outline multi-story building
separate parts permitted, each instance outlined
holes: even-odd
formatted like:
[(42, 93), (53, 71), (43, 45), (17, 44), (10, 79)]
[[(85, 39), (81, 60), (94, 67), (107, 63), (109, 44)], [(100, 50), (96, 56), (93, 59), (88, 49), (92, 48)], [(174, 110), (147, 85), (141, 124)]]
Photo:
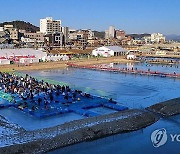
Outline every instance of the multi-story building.
[(18, 40), (19, 38), (19, 34), (18, 36), (19, 32), (15, 27), (14, 29), (13, 25), (4, 25), (4, 30), (8, 30), (10, 35), (10, 39), (13, 40)]
[(57, 32), (59, 33), (47, 34), (45, 37), (47, 41), (50, 46), (55, 46), (53, 47), (57, 46), (55, 47), (61, 47), (65, 45), (64, 36), (62, 32)]
[(87, 32), (88, 30), (88, 39), (94, 39), (94, 32), (92, 30), (88, 29)]
[(60, 33), (55, 33), (54, 32), (53, 37), (52, 41), (54, 42), (52, 42), (54, 46), (60, 46), (61, 47), (65, 45), (64, 42), (65, 44), (64, 36), (62, 32), (58, 32)]
[(76, 40), (77, 38), (77, 34), (75, 29), (69, 29), (69, 33), (68, 31), (69, 35), (68, 39), (69, 37), (69, 40)]
[(155, 33), (151, 34), (151, 42), (154, 43), (164, 43), (165, 41), (165, 36), (162, 35), (164, 34), (158, 33)]
[(62, 32), (64, 36), (64, 39), (66, 40), (64, 40), (66, 44), (68, 42), (69, 38), (69, 27), (62, 27)]
[(109, 39), (109, 30), (105, 30), (105, 39)]
[(88, 42), (88, 46), (91, 47), (97, 47), (99, 44), (99, 40), (97, 39), (90, 39), (86, 42)]
[(14, 40), (18, 40), (19, 39), (18, 34), (18, 30), (14, 28), (10, 30), (9, 29), (10, 35), (10, 39)]
[(33, 33), (29, 32), (25, 32), (24, 35), (24, 37), (29, 38), (38, 42), (44, 42), (44, 34), (40, 32)]
[(19, 33), (23, 34), (23, 36), (25, 32), (26, 34), (26, 30), (20, 29), (19, 28)]
[(9, 33), (8, 33), (4, 31), (0, 31), (0, 43), (7, 43), (10, 38), (10, 37)]
[(34, 44), (35, 43), (35, 39), (27, 38), (25, 37), (21, 37), (21, 41), (26, 44)]
[(108, 30), (105, 30), (105, 39), (110, 39), (115, 38), (115, 28), (112, 26), (110, 26)]
[(125, 45), (132, 45), (133, 43), (133, 38), (130, 36), (128, 36), (120, 42), (122, 43), (120, 44)]
[(115, 33), (115, 37), (120, 40), (124, 39), (126, 34), (124, 30), (116, 30)]
[(34, 45), (35, 49), (37, 47), (42, 47), (44, 46), (45, 38), (43, 33), (39, 32), (34, 33), (30, 32), (26, 32), (26, 31), (21, 30), (19, 31), (21, 35), (21, 41), (25, 44), (31, 47), (31, 46), (33, 47)]
[(115, 28), (112, 26), (110, 26), (109, 29), (109, 38), (115, 38)]
[[(88, 45), (88, 40), (94, 40), (94, 32), (92, 30), (88, 29), (84, 29), (76, 30), (70, 29), (69, 32), (69, 41), (75, 45), (76, 46), (86, 47)], [(94, 41), (89, 41), (89, 42), (93, 42)]]
[(40, 19), (40, 32), (44, 33), (45, 34), (51, 34), (61, 32), (61, 20), (53, 20), (53, 18), (51, 17), (47, 17), (44, 19)]
[(147, 35), (149, 36), (145, 36), (142, 38), (145, 42), (145, 44), (147, 44), (151, 43), (151, 35)]
[(115, 27), (111, 26), (110, 26), (108, 30), (105, 31), (105, 39), (114, 39), (115, 38), (120, 40), (124, 39), (126, 34), (124, 30), (116, 30)]
[(73, 32), (69, 33), (69, 40), (77, 40), (77, 33), (76, 32)]
[(77, 33), (77, 40), (76, 40), (77, 42), (77, 46), (82, 46), (83, 47), (87, 45), (88, 43), (87, 44), (88, 36), (88, 30), (78, 30)]
[(13, 25), (4, 25), (4, 30), (8, 30), (14, 28)]
[(4, 31), (4, 27), (0, 27), (0, 32), (3, 32)]

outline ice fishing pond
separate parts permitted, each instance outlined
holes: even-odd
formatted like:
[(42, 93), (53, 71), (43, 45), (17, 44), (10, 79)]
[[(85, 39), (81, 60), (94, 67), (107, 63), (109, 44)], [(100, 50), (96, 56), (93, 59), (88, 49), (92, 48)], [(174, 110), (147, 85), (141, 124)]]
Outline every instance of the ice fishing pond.
[[(79, 89), (90, 94), (99, 96), (107, 98), (112, 98), (117, 101), (121, 105), (126, 106), (130, 108), (144, 108), (153, 104), (174, 98), (179, 97), (180, 95), (180, 81), (179, 79), (148, 76), (125, 74), (109, 72), (96, 71), (85, 69), (69, 68), (64, 69), (50, 70), (31, 71), (27, 71), (22, 73), (27, 73), (34, 77), (50, 79), (56, 81), (67, 83), (74, 89)], [(40, 119), (33, 117), (18, 110), (13, 108), (8, 108), (6, 109), (1, 109), (0, 114), (5, 117), (10, 121), (18, 124), (28, 130), (32, 130), (49, 127), (55, 126), (62, 123), (83, 118), (85, 117), (75, 113), (69, 113)], [(168, 66), (168, 70), (164, 64), (163, 66), (159, 65), (147, 66), (138, 62), (137, 64), (114, 64), (114, 67), (127, 67), (131, 66), (136, 67), (140, 69), (147, 69), (149, 68), (162, 71), (162, 69), (168, 72), (174, 71), (178, 72), (180, 66)], [(98, 107), (90, 110), (100, 114), (106, 114), (114, 112), (114, 110)]]

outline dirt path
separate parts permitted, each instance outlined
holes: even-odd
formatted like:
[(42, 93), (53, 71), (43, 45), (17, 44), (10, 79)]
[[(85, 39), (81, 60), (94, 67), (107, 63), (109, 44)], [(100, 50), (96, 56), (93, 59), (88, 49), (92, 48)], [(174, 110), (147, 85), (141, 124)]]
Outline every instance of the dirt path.
[(64, 61), (50, 62), (44, 62), (31, 64), (28, 66), (20, 65), (19, 67), (17, 64), (7, 65), (0, 65), (0, 71), (12, 72), (13, 71), (22, 71), (33, 70), (37, 70), (54, 69), (59, 69), (67, 67), (66, 63), (69, 62), (80, 64), (86, 65), (90, 64), (94, 64), (109, 63), (118, 62), (122, 63), (129, 62), (135, 62), (133, 61), (128, 60), (123, 57), (110, 57), (108, 58), (94, 58), (86, 59), (88, 58), (72, 60), (68, 61)]

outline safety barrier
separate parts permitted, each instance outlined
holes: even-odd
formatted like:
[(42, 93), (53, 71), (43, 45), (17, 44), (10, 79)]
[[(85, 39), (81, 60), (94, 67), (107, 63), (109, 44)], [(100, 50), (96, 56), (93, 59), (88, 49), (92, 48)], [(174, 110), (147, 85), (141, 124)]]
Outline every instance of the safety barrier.
[(136, 70), (132, 70), (117, 68), (103, 67), (97, 66), (99, 65), (94, 66), (90, 65), (79, 65), (72, 63), (67, 63), (68, 66), (71, 67), (77, 68), (88, 69), (96, 70), (101, 71), (117, 72), (123, 73), (134, 74), (145, 75), (152, 76), (167, 77), (176, 78), (180, 78), (180, 74), (174, 73), (167, 73), (155, 71), (150, 71)]

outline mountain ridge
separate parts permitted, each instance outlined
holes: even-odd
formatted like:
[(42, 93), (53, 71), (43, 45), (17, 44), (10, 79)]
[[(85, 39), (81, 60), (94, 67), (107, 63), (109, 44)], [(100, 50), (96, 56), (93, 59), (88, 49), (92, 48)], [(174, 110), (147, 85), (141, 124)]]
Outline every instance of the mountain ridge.
[(40, 30), (40, 28), (28, 22), (23, 21), (19, 20), (14, 20), (16, 21), (9, 21), (0, 23), (0, 27), (3, 27), (5, 25), (13, 25), (14, 27), (15, 28), (25, 30), (28, 32), (36, 32)]

